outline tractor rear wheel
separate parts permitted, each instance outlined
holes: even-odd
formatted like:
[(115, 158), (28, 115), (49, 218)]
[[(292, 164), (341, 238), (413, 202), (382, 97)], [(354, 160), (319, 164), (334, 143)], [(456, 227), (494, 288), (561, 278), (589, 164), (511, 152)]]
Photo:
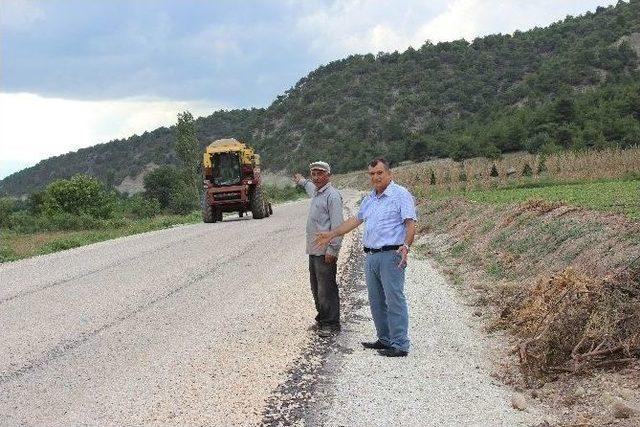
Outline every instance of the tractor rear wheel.
[(265, 207), (265, 202), (264, 197), (261, 186), (257, 186), (253, 188), (250, 194), (250, 206), (253, 218), (256, 219), (261, 219), (266, 216)]
[(218, 209), (216, 211), (216, 221), (222, 222), (223, 218), (223, 214), (222, 210)]

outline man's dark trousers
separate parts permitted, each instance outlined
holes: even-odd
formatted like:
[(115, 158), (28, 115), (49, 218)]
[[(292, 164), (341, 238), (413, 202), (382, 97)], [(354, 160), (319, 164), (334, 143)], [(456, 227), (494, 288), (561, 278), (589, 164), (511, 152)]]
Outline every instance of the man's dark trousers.
[(324, 256), (309, 255), (309, 267), (311, 288), (316, 308), (318, 313), (315, 319), (320, 327), (327, 327), (337, 329), (340, 327), (340, 312), (339, 293), (336, 280), (337, 266), (337, 262), (325, 263)]

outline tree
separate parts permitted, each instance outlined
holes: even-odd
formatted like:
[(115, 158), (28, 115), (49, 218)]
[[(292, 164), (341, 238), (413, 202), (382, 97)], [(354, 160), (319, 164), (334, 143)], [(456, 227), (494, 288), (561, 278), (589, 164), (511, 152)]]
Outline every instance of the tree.
[(15, 199), (13, 199), (6, 197), (2, 197), (0, 200), (0, 226), (4, 227), (8, 226), (9, 220), (10, 215), (14, 210), (16, 203)]
[(194, 120), (192, 114), (188, 111), (178, 114), (178, 120), (176, 128), (176, 142), (175, 149), (182, 163), (186, 183), (192, 182), (194, 191), (195, 200), (199, 200), (200, 194), (201, 182), (199, 174), (200, 164), (199, 158), (201, 154), (196, 133)]

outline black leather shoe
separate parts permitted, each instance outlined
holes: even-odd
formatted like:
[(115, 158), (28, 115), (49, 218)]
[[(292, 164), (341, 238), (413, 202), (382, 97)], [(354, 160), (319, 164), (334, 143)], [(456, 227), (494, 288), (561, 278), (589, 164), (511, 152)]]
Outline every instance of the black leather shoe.
[(371, 349), (381, 350), (384, 349), (390, 349), (391, 347), (383, 343), (379, 340), (378, 340), (374, 342), (363, 342), (361, 343), (364, 348)]
[(396, 348), (385, 348), (387, 349), (382, 349), (378, 350), (378, 354), (382, 356), (389, 357), (405, 357), (408, 355), (408, 351), (401, 350)]

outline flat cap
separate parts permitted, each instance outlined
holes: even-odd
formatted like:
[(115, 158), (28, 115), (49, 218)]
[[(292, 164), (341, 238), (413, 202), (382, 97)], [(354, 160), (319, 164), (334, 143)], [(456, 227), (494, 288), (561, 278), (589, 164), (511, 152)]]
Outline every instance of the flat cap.
[(310, 164), (309, 167), (310, 170), (316, 169), (323, 170), (329, 173), (331, 172), (329, 164), (325, 162), (321, 161), (317, 161)]

